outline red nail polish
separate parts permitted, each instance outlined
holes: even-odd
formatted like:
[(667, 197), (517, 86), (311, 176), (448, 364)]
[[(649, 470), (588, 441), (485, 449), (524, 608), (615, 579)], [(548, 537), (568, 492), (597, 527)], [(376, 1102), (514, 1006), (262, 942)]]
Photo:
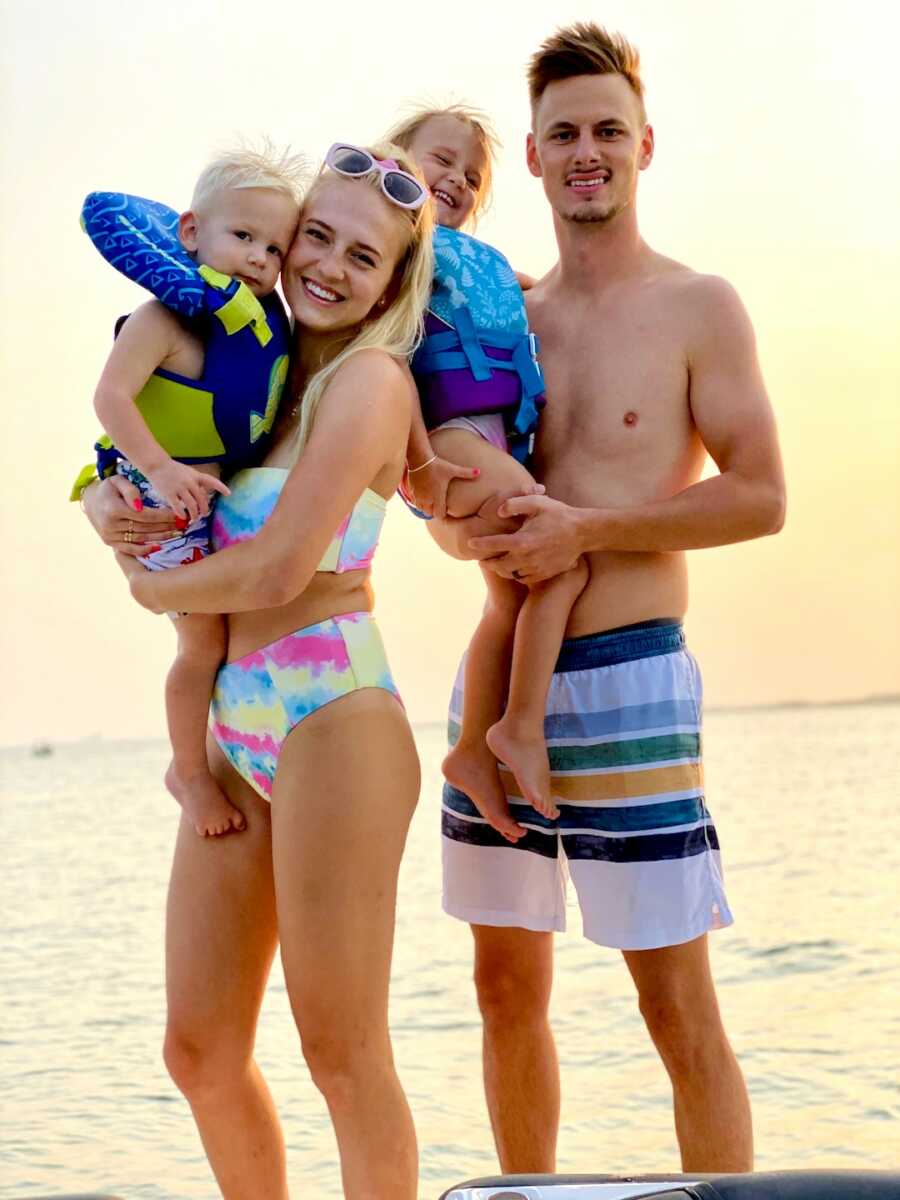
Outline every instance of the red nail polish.
[(157, 552), (161, 550), (161, 545), (155, 544), (150, 546), (147, 552), (147, 554)]
[(134, 510), (139, 511), (143, 511), (143, 501), (139, 498), (133, 499), (133, 506)]
[(476, 478), (480, 476), (480, 469), (475, 468), (474, 473), (474, 477)]
[(189, 522), (186, 517), (176, 516), (174, 519), (175, 524), (178, 529), (182, 530), (186, 529)]

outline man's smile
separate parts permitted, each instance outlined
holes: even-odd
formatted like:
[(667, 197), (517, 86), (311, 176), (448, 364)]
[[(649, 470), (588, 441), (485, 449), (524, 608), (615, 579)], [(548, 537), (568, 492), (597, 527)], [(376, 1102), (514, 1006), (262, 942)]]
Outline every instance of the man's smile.
[(579, 172), (570, 174), (566, 181), (566, 187), (580, 195), (587, 195), (595, 193), (608, 184), (612, 177), (612, 172), (607, 168), (600, 168), (592, 172)]

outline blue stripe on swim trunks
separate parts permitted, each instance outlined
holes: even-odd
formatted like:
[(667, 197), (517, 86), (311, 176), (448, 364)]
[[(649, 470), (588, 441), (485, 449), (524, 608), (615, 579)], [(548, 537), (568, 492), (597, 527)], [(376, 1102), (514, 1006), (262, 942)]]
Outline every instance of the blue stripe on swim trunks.
[[(552, 777), (552, 792), (561, 811), (558, 820), (546, 819), (524, 802), (513, 776), (503, 767), (501, 773), (514, 816), (528, 831), (515, 848), (555, 859), (561, 834), (567, 859), (630, 863), (681, 859), (718, 849), (717, 835), (704, 802), (698, 700), (692, 680), (686, 689), (684, 671), (693, 672), (693, 662), (685, 653), (682, 629), (677, 622), (659, 621), (565, 642), (550, 691), (545, 727)], [(509, 846), (481, 817), (468, 797), (446, 784), (443, 796), (442, 833), (452, 841), (484, 846)], [(458, 738), (463, 696), (457, 686), (451, 699), (449, 737), (452, 745)], [(660, 662), (617, 674), (616, 665), (670, 657), (672, 668)]]

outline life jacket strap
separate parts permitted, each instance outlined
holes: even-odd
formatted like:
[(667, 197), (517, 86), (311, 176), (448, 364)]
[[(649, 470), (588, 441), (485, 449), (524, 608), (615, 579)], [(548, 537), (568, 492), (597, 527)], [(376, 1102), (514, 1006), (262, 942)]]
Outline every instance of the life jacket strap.
[[(273, 336), (264, 309), (245, 283), (238, 281), (234, 294), (215, 310), (214, 315), (221, 323), (229, 335), (250, 325), (260, 345), (265, 347)], [(216, 290), (225, 291), (235, 282), (231, 277), (218, 272), (206, 265), (201, 265), (198, 269), (199, 274)]]

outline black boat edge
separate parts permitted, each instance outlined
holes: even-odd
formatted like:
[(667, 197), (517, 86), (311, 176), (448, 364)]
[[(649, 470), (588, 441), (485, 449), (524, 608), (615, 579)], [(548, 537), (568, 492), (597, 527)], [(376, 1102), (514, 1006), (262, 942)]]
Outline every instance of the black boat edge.
[[(900, 1173), (888, 1171), (827, 1170), (800, 1170), (763, 1172), (741, 1175), (701, 1174), (686, 1175), (658, 1174), (630, 1176), (593, 1175), (514, 1175), (478, 1178), (458, 1184), (443, 1193), (439, 1200), (555, 1200), (566, 1200), (565, 1189), (580, 1185), (578, 1200), (590, 1200), (580, 1189), (597, 1184), (597, 1200), (616, 1200), (615, 1184), (628, 1188), (618, 1196), (644, 1200), (667, 1197), (671, 1200), (900, 1200)], [(647, 1191), (636, 1194), (633, 1190), (635, 1184), (649, 1186)]]

